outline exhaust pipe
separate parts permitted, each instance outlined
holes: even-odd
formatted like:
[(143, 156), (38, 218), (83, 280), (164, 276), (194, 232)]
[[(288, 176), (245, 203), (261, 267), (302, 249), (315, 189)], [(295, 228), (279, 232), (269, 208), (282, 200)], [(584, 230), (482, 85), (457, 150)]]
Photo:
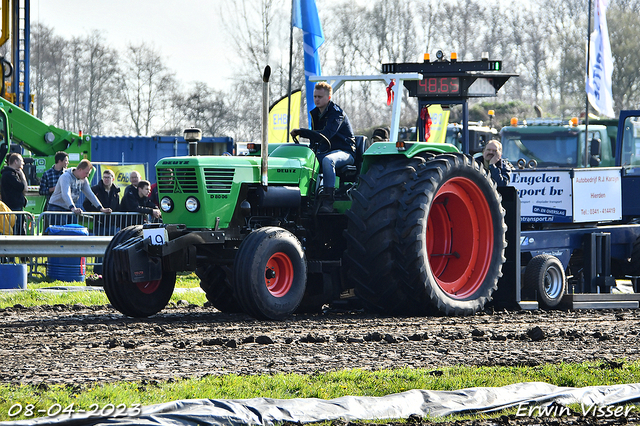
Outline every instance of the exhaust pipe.
[(264, 69), (263, 78), (263, 94), (262, 117), (262, 137), (261, 160), (261, 183), (266, 191), (268, 184), (268, 126), (269, 102), (269, 80), (271, 72), (271, 68), (268, 64)]

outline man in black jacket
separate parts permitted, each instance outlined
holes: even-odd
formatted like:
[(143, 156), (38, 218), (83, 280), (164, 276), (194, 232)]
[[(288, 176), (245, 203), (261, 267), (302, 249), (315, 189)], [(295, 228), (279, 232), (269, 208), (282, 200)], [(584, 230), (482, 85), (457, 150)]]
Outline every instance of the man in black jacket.
[[(345, 112), (337, 105), (331, 101), (332, 91), (332, 86), (325, 82), (320, 82), (315, 85), (314, 98), (315, 108), (310, 111), (312, 122), (312, 128), (325, 136), (331, 142), (331, 152), (317, 155), (320, 162), (323, 175), (323, 186), (321, 194), (322, 203), (318, 212), (327, 213), (332, 212), (335, 192), (336, 169), (346, 165), (352, 165), (355, 161), (355, 137), (349, 120)], [(294, 136), (298, 135), (297, 128), (290, 133)]]
[[(113, 183), (115, 179), (115, 175), (113, 171), (106, 168), (103, 172), (102, 179), (95, 185), (91, 189), (98, 199), (104, 208), (109, 208), (114, 212), (119, 211), (120, 198), (119, 197), (120, 189)], [(115, 220), (117, 216), (105, 215), (104, 217), (95, 215), (94, 230), (95, 235), (114, 235), (119, 225)], [(86, 198), (83, 204), (84, 210), (88, 212), (101, 212)]]
[(502, 158), (502, 143), (494, 139), (487, 142), (483, 150), (483, 155), (476, 158), (476, 161), (484, 167), (499, 187), (507, 186), (510, 181), (510, 173), (514, 168), (508, 160)]
[(150, 182), (145, 180), (140, 180), (135, 191), (130, 191), (125, 194), (120, 205), (120, 210), (124, 212), (137, 212), (145, 215), (149, 215), (153, 217), (153, 219), (159, 219), (161, 216), (161, 212), (149, 198), (150, 188)]
[[(24, 160), (20, 153), (11, 153), (7, 158), (7, 166), (1, 171), (0, 191), (3, 202), (13, 211), (22, 211), (27, 203), (26, 195), (28, 188), (27, 181), (23, 171)], [(19, 215), (14, 226), (14, 234), (23, 236), (26, 232), (24, 225), (24, 215)]]

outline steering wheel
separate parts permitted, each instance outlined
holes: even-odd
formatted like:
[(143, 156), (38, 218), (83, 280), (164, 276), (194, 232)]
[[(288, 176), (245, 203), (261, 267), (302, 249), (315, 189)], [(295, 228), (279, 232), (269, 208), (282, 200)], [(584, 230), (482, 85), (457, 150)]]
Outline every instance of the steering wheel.
[(296, 130), (298, 134), (293, 137), (294, 143), (299, 144), (299, 140), (298, 137), (303, 137), (310, 140), (310, 147), (316, 155), (328, 153), (331, 149), (331, 142), (322, 134), (316, 131), (309, 129), (301, 128)]

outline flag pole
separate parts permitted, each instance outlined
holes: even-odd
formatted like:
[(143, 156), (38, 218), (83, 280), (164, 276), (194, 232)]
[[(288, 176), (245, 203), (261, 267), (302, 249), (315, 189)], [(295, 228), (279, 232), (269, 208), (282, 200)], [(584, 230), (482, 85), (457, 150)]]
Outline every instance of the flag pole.
[(290, 34), (290, 43), (289, 66), (288, 94), (287, 120), (287, 129), (285, 137), (287, 139), (284, 141), (288, 142), (291, 129), (290, 130), (291, 107), (291, 101), (292, 79), (292, 68), (293, 46), (293, 37), (294, 1), (296, 0), (291, 0), (291, 11)]
[(589, 135), (588, 133), (589, 117), (589, 96), (588, 98), (589, 90), (588, 91), (589, 78), (590, 47), (591, 24), (592, 0), (589, 0), (588, 13), (588, 27), (587, 48), (586, 69), (585, 90), (586, 98), (585, 106), (586, 104), (585, 113), (585, 154), (584, 159), (585, 167), (589, 166), (589, 143), (588, 139)]

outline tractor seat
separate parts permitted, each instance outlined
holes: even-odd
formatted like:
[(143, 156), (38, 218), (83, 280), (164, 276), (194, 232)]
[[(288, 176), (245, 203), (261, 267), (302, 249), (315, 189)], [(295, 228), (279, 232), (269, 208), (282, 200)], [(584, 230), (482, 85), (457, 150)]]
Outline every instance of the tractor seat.
[(354, 165), (349, 165), (343, 166), (336, 170), (336, 175), (340, 178), (341, 182), (356, 182), (359, 174), (363, 159), (363, 154), (366, 149), (367, 141), (366, 136), (360, 135), (356, 135), (355, 138), (355, 142), (356, 150), (354, 160)]

